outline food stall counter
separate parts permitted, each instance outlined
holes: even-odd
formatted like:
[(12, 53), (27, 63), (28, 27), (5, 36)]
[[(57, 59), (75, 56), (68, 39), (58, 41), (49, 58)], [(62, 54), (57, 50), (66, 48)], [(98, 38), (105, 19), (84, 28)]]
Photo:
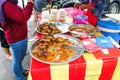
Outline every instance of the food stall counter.
[[(105, 54), (101, 51), (98, 51), (91, 53), (86, 52), (81, 56), (77, 59), (71, 62), (64, 64), (46, 64), (38, 61), (32, 58), (31, 60), (29, 76), (28, 75), (28, 80), (120, 80), (119, 74), (120, 72), (120, 51), (115, 45), (114, 48), (110, 49), (108, 49), (109, 53), (110, 54)], [(100, 32), (96, 32), (95, 35), (99, 36), (103, 36), (102, 35)]]

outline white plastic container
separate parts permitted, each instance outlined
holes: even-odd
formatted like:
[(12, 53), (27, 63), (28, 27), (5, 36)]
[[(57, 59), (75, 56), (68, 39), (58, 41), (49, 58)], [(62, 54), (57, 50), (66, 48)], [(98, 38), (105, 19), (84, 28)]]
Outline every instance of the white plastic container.
[(42, 8), (42, 18), (48, 18), (49, 16), (49, 12), (46, 8)]
[(57, 11), (57, 6), (53, 6), (53, 7), (50, 12), (49, 21), (52, 22), (56, 22), (57, 20), (57, 15), (58, 9)]
[(42, 18), (40, 23), (49, 22), (49, 12), (46, 8), (42, 8)]
[(57, 21), (60, 22), (65, 22), (66, 20), (66, 11), (63, 9), (59, 9), (57, 15)]

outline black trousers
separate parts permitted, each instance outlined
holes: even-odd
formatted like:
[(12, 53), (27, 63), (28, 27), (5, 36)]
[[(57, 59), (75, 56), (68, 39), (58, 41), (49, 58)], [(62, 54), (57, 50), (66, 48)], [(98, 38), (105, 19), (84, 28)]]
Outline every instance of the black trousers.
[[(5, 48), (9, 48), (10, 47), (7, 42), (5, 36), (4, 31), (0, 30), (0, 37), (1, 47)], [(1, 28), (1, 24), (0, 26)]]

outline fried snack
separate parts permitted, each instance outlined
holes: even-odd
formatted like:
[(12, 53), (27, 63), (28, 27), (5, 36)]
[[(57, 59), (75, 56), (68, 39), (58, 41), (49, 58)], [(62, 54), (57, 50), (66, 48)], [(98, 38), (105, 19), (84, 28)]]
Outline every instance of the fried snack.
[(56, 25), (52, 24), (53, 23), (47, 24), (49, 23), (44, 23), (42, 24), (37, 27), (37, 31), (41, 33), (42, 34), (50, 34), (48, 35), (55, 34), (63, 32), (57, 28)]
[(61, 62), (66, 61), (75, 54), (75, 51), (72, 49), (64, 48), (63, 45), (68, 45), (69, 46), (73, 45), (73, 43), (67, 39), (65, 39), (61, 37), (55, 37), (51, 35), (47, 36), (43, 36), (42, 39), (38, 40), (37, 44), (35, 46), (32, 51), (32, 53), (34, 56), (35, 57), (40, 60), (48, 62)]
[(73, 26), (73, 24), (70, 28), (69, 26), (69, 30), (72, 31), (77, 29), (77, 26)]
[(94, 30), (91, 26), (87, 25), (73, 25), (69, 27), (69, 28), (70, 31), (74, 31), (79, 32), (88, 33), (88, 34), (93, 32)]

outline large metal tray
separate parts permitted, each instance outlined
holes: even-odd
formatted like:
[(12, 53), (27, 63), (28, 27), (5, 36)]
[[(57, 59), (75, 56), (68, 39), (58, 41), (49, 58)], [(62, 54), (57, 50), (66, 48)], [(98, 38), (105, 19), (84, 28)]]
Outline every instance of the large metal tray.
[(38, 41), (33, 42), (30, 48), (30, 54), (32, 57), (33, 58), (38, 61), (43, 63), (50, 64), (64, 64), (75, 60), (79, 58), (84, 52), (84, 51), (83, 44), (80, 42), (80, 40), (74, 37), (62, 34), (56, 34), (53, 36), (58, 37), (67, 38), (68, 39), (74, 43), (73, 47), (74, 46), (77, 46), (79, 48), (83, 48), (83, 49), (79, 50), (76, 50), (75, 48), (75, 55), (74, 55), (66, 61), (64, 62), (47, 62), (39, 59), (35, 57), (32, 53), (32, 51), (34, 47), (38, 42)]

